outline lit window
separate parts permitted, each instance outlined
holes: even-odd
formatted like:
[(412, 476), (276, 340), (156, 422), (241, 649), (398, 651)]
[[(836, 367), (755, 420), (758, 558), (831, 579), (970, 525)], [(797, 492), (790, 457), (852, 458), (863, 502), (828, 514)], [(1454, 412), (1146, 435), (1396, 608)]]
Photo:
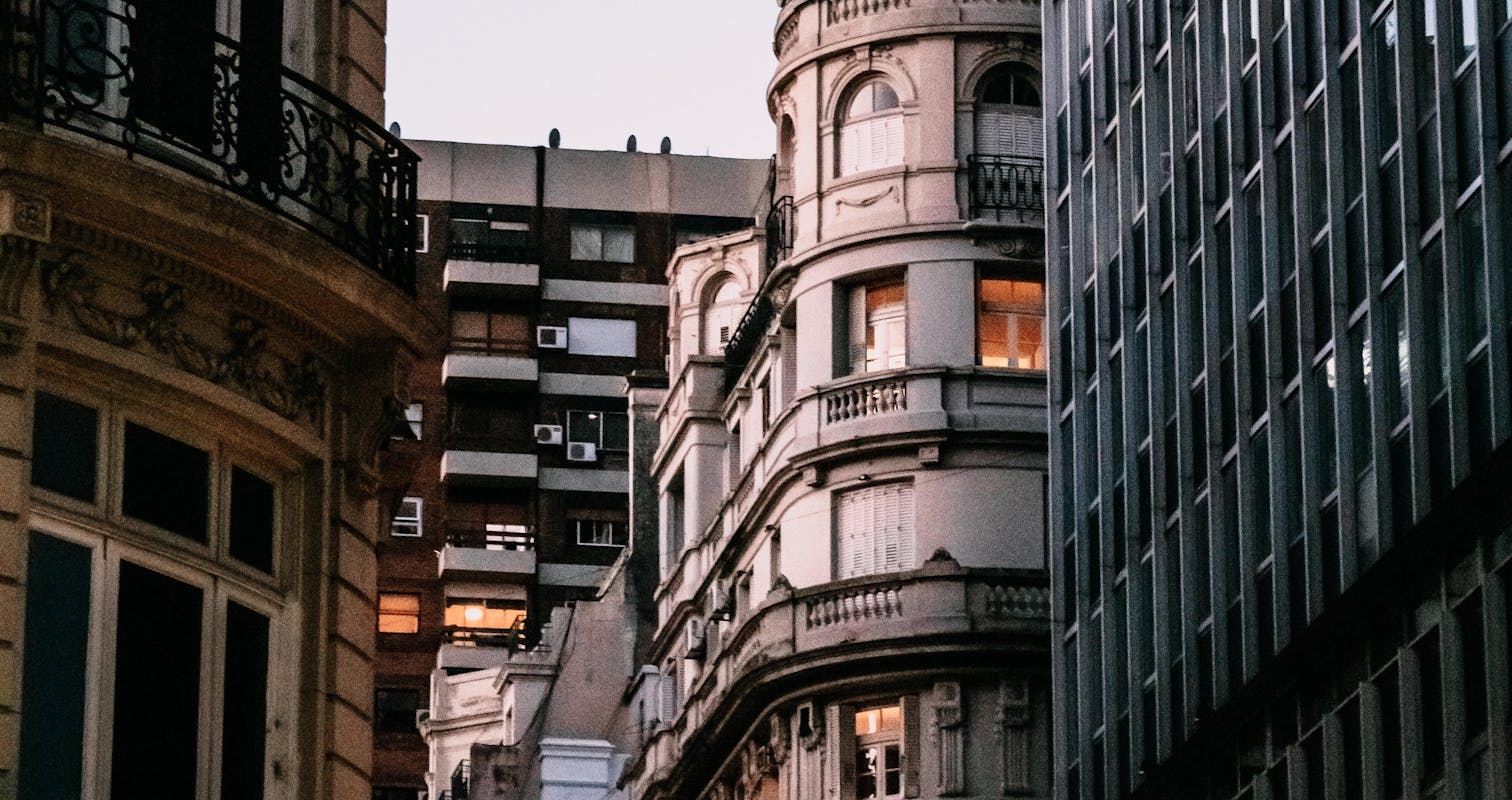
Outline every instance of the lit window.
[(893, 483), (884, 485), (865, 487), (836, 495), (837, 577), (841, 579), (914, 568), (914, 509), (913, 486), (909, 483)]
[(592, 444), (600, 451), (624, 451), (628, 449), (628, 412), (604, 411), (569, 411), (567, 417), (567, 441), (572, 442)]
[(596, 261), (620, 263), (633, 263), (635, 259), (635, 229), (630, 226), (616, 225), (572, 224), (570, 234), (570, 258), (576, 261)]
[(628, 543), (627, 524), (621, 521), (577, 519), (572, 521), (578, 545), (609, 547), (623, 547)]
[(422, 499), (418, 497), (405, 497), (401, 501), (391, 523), (391, 535), (405, 537), (420, 537), (423, 532), (422, 507)]
[(855, 373), (878, 371), (906, 366), (906, 293), (904, 284), (900, 282), (886, 285), (858, 287), (852, 290), (851, 309), (851, 371)]
[(444, 613), (445, 637), (448, 643), (459, 646), (517, 648), (524, 646), (524, 627), (528, 614), (519, 601), (448, 598)]
[(637, 334), (635, 320), (582, 318), (573, 317), (568, 319), (568, 352), (572, 354), (623, 357), (636, 357)]
[(855, 715), (856, 756), (855, 800), (884, 800), (903, 797), (901, 733), (901, 710), (898, 705), (860, 710)]
[(978, 364), (987, 367), (1004, 367), (1042, 371), (1047, 367), (1044, 337), (1044, 286), (1038, 282), (1001, 279), (979, 279), (977, 286), (978, 301), (977, 346)]
[(904, 143), (903, 120), (899, 99), (894, 89), (881, 79), (874, 78), (865, 81), (852, 92), (840, 121), (839, 134), (839, 174), (843, 176), (902, 163), (904, 159)]
[(411, 593), (380, 593), (378, 607), (378, 632), (383, 633), (412, 634), (417, 633), (419, 628), (420, 595)]

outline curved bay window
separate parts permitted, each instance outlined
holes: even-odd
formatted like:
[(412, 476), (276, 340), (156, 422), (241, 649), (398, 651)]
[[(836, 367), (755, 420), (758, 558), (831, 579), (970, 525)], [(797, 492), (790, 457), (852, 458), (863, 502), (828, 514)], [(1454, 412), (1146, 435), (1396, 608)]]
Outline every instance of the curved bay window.
[(1041, 282), (998, 278), (980, 278), (977, 282), (977, 362), (979, 366), (1033, 370), (1046, 370), (1044, 287)]
[(896, 91), (885, 81), (879, 78), (871, 78), (863, 81), (852, 90), (839, 120), (838, 151), (838, 173), (843, 176), (902, 163), (904, 158), (904, 137), (901, 105)]

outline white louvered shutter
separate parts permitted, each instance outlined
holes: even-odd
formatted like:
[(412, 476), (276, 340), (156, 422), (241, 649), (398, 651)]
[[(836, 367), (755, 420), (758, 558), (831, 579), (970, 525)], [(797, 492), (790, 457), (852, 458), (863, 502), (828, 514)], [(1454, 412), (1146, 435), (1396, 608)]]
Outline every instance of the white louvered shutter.
[(914, 548), (914, 506), (912, 484), (901, 483), (855, 490), (839, 495), (837, 566), (840, 578), (845, 578), (910, 569), (915, 565)]
[(866, 287), (859, 286), (851, 289), (848, 310), (848, 333), (850, 373), (857, 374), (865, 371), (867, 327), (866, 312)]
[(994, 155), (1039, 158), (1043, 152), (1043, 124), (1039, 117), (1031, 113), (1004, 110), (1004, 106), (985, 106), (978, 112), (976, 131), (976, 154), (981, 155)]

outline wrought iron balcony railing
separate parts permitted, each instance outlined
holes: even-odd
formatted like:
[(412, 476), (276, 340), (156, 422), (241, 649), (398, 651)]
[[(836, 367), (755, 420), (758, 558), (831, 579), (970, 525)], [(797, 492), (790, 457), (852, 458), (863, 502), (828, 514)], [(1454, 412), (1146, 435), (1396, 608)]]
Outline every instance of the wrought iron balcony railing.
[(783, 196), (774, 202), (767, 216), (766, 223), (766, 266), (769, 273), (780, 263), (791, 256), (797, 231), (795, 210), (792, 196)]
[(727, 382), (732, 381), (745, 366), (755, 352), (775, 313), (776, 309), (767, 295), (763, 293), (756, 296), (737, 325), (724, 351)]
[(1044, 173), (1043, 158), (1031, 156), (971, 155), (968, 159), (968, 172), (970, 211), (970, 219), (987, 219), (1023, 222), (1042, 220), (1044, 212)]
[(241, 42), (213, 31), (214, 19), (196, 20), (189, 11), (160, 0), (0, 0), (0, 119), (61, 128), (120, 147), (131, 157), (144, 156), (231, 190), (320, 235), (404, 290), (414, 292), (417, 156), (397, 138), (325, 88), (281, 65), (282, 27), (244, 18)]
[(450, 781), (451, 796), (453, 800), (468, 800), (470, 792), (470, 760), (464, 759), (457, 764), (452, 773)]

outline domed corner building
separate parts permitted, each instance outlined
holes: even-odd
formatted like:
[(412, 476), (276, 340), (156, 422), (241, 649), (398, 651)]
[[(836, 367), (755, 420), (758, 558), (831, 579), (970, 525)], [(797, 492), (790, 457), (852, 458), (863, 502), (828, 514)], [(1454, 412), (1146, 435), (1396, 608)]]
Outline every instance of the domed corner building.
[(375, 537), (402, 488), (402, 441), (408, 366), (427, 333), (413, 301), (415, 155), (382, 128), (383, 4), (342, 0), (124, 0), (5, 0), (0, 3), (0, 798), (362, 798), (370, 796)]

